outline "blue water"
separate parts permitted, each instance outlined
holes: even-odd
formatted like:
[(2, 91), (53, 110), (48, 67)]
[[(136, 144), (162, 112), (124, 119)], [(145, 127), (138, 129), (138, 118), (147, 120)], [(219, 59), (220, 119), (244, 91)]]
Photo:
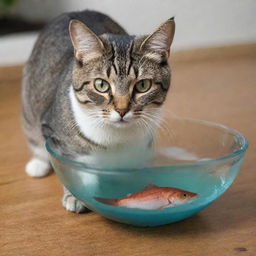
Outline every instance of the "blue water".
[[(161, 225), (178, 221), (188, 217), (196, 213), (204, 208), (225, 192), (225, 191), (231, 184), (236, 176), (242, 161), (242, 158), (231, 166), (209, 167), (204, 166), (193, 169), (185, 167), (165, 167), (160, 169), (135, 171), (123, 173), (119, 175), (98, 174), (69, 169), (56, 172), (64, 184), (74, 195), (85, 203), (90, 209), (99, 213), (104, 216), (113, 220), (138, 226), (154, 226)], [(134, 209), (123, 207), (107, 205), (96, 201), (93, 197), (118, 198), (123, 197), (130, 193), (134, 193), (140, 191), (145, 188), (149, 184), (155, 184), (159, 186), (171, 187), (175, 187), (193, 192), (198, 193), (199, 197), (193, 201), (181, 205), (159, 210), (150, 210)]]

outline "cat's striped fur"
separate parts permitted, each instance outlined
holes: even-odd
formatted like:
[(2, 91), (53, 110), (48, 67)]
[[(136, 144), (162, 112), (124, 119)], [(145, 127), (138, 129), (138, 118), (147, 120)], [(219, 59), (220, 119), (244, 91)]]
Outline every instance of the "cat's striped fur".
[[(138, 37), (130, 36), (117, 24), (106, 15), (91, 11), (67, 13), (58, 17), (43, 30), (38, 39), (29, 60), (25, 66), (22, 93), (22, 119), (23, 127), (34, 158), (26, 166), (27, 173), (32, 176), (44, 176), (49, 172), (50, 166), (44, 147), (45, 139), (51, 137), (67, 156), (84, 160), (93, 159), (92, 164), (97, 165), (100, 155), (111, 152), (114, 160), (117, 156), (114, 152), (124, 150), (124, 154), (140, 145), (142, 151), (147, 148), (152, 138), (152, 133), (160, 119), (160, 110), (170, 85), (170, 69), (168, 63), (169, 50), (174, 34), (174, 23), (172, 19), (164, 23), (152, 35)], [(63, 204), (66, 208), (73, 211), (82, 211), (83, 207), (66, 191)], [(138, 81), (149, 79), (152, 85), (147, 93), (139, 93), (134, 89)], [(95, 89), (95, 79), (104, 79), (110, 86), (106, 93), (101, 93)]]

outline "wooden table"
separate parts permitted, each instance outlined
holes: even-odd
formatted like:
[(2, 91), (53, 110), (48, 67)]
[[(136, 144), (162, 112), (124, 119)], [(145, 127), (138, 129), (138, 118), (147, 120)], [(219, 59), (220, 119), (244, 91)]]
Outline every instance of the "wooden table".
[(240, 173), (232, 186), (223, 196), (210, 206), (198, 214), (186, 220), (177, 223), (155, 228), (137, 228), (109, 221), (95, 213), (79, 215), (68, 212), (63, 209), (60, 202), (62, 195), (62, 187), (55, 175), (40, 179), (34, 179), (27, 176), (24, 171), (24, 165), (30, 156), (20, 126), (19, 118), (20, 76), (20, 69), (0, 68), (0, 119), (1, 123), (0, 144), (1, 151), (0, 182), (0, 255), (7, 256), (27, 256), (62, 255), (82, 256), (104, 255), (118, 256), (122, 255), (139, 256), (143, 255), (206, 256), (214, 255), (227, 256), (256, 256), (256, 118), (256, 58), (240, 56), (236, 58), (216, 59), (173, 63), (173, 88), (167, 101), (166, 108), (177, 115), (205, 119), (223, 123), (240, 131), (246, 135), (250, 142), (250, 147)]

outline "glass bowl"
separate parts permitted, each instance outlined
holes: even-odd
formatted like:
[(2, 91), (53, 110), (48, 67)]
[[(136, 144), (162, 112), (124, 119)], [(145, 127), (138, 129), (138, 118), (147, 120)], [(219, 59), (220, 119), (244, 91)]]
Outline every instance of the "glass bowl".
[[(193, 215), (206, 207), (224, 193), (234, 180), (238, 173), (241, 165), (243, 161), (245, 152), (248, 146), (247, 140), (242, 134), (235, 130), (216, 123), (188, 118), (173, 118), (165, 122), (164, 129), (159, 129), (153, 148), (151, 163), (146, 166), (135, 168), (99, 168), (91, 167), (81, 162), (77, 162), (62, 155), (50, 139), (45, 143), (50, 156), (51, 163), (58, 177), (68, 190), (77, 198), (84, 202), (87, 208), (98, 213), (103, 216), (112, 220), (137, 226), (156, 226), (179, 221)], [(98, 197), (105, 198), (121, 198), (142, 190), (151, 183), (161, 187), (174, 187), (199, 194), (195, 200), (191, 200), (186, 203), (167, 208), (151, 210), (109, 205), (94, 199)]]

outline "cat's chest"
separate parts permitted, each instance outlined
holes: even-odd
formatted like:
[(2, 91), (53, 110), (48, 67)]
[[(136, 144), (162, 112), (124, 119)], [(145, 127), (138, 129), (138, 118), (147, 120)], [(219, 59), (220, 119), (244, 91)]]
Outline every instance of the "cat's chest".
[(136, 168), (143, 167), (148, 165), (152, 156), (152, 148), (146, 143), (137, 144), (129, 145), (118, 148), (111, 148), (107, 150), (101, 151), (92, 152), (86, 155), (77, 155), (75, 158), (77, 161), (82, 162), (92, 167), (103, 168)]

